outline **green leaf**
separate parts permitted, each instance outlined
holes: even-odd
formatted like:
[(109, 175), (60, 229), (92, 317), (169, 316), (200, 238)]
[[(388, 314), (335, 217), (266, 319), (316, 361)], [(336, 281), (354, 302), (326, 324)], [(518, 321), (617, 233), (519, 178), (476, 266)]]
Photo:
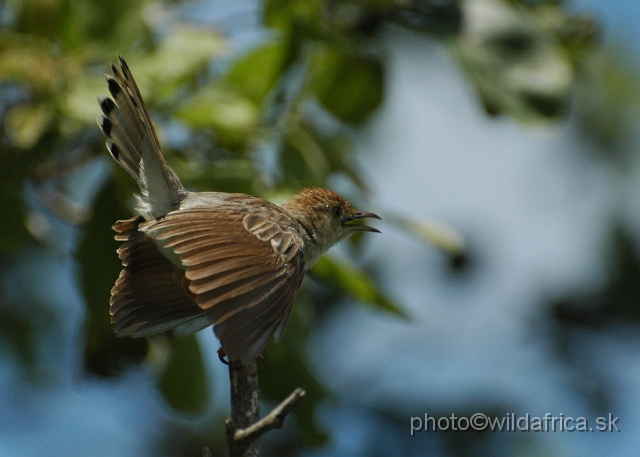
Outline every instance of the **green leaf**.
[[(311, 25), (319, 21), (324, 7), (320, 0), (266, 0), (264, 3), (264, 26), (278, 28), (287, 32), (291, 32), (296, 31), (301, 32), (308, 31)], [(292, 33), (292, 39), (296, 40), (303, 38), (298, 34)]]
[(128, 62), (144, 96), (145, 92), (144, 88), (150, 82), (159, 87), (162, 93), (169, 93), (182, 83), (194, 78), (198, 72), (206, 68), (212, 58), (224, 50), (227, 41), (216, 31), (190, 26), (175, 27), (171, 32), (154, 52), (137, 62)]
[(351, 153), (353, 148), (352, 139), (343, 133), (331, 134), (327, 135), (322, 133), (316, 128), (309, 124), (303, 124), (309, 133), (324, 152), (331, 173), (338, 172), (343, 173), (360, 189), (366, 192), (367, 188), (362, 177), (360, 176), (359, 172), (354, 166), (351, 160)]
[(61, 100), (60, 104), (68, 124), (73, 120), (83, 127), (89, 124), (95, 123), (97, 102), (96, 101), (97, 95), (108, 91), (103, 77), (87, 76), (84, 75), (71, 81), (67, 90), (61, 94)]
[(209, 85), (194, 93), (175, 113), (178, 118), (186, 122), (194, 129), (212, 129), (217, 136), (221, 146), (231, 147), (244, 144), (258, 121), (259, 112), (257, 106), (248, 99), (236, 92), (222, 89), (213, 85)]
[(54, 114), (52, 107), (46, 103), (32, 104), (28, 103), (14, 105), (4, 116), (4, 124), (8, 140), (16, 147), (24, 149), (29, 149), (34, 147), (49, 128), (53, 122)]
[(330, 166), (325, 152), (311, 131), (304, 126), (300, 125), (294, 125), (286, 133), (282, 150), (281, 162), (285, 178), (288, 183), (298, 183), (304, 187), (310, 187), (323, 186), (330, 171)]
[(73, 9), (69, 0), (49, 1), (31, 1), (23, 2), (12, 9), (15, 15), (13, 28), (21, 33), (36, 35), (54, 40), (64, 38), (70, 35), (75, 35), (81, 23), (80, 21), (74, 21)]
[(0, 35), (0, 80), (8, 81), (27, 86), (36, 92), (44, 94), (51, 91), (60, 77), (65, 75), (64, 64), (68, 64), (69, 59), (61, 58), (55, 59), (54, 55), (53, 46), (48, 40), (29, 35), (25, 35), (3, 31)]
[[(506, 113), (525, 123), (542, 123), (556, 120), (566, 114), (575, 77), (574, 62), (553, 29), (549, 27), (548, 15), (537, 15), (517, 2), (503, 1), (494, 1), (491, 8), (481, 12), (468, 8), (465, 12), (465, 21), (468, 25), (451, 43), (450, 49), (459, 60), (471, 79), (488, 114), (493, 115)], [(558, 15), (564, 15), (558, 7), (551, 7)]]
[(404, 318), (408, 318), (407, 314), (397, 305), (385, 296), (378, 288), (374, 282), (366, 273), (355, 266), (339, 260), (325, 254), (319, 260), (310, 271), (313, 276), (340, 289), (345, 293), (355, 298), (360, 302), (391, 313)]
[(458, 256), (465, 255), (468, 248), (466, 241), (461, 232), (452, 226), (443, 222), (439, 221), (420, 219), (410, 219), (397, 215), (388, 213), (384, 215), (384, 220), (408, 232), (422, 241), (433, 245), (452, 256)]
[(158, 386), (161, 392), (170, 405), (177, 411), (187, 414), (194, 414), (201, 413), (207, 406), (209, 399), (208, 380), (203, 362), (200, 348), (197, 340), (193, 334), (177, 339), (165, 370), (158, 381)]
[(584, 133), (606, 147), (607, 153), (635, 156), (635, 152), (625, 147), (611, 147), (617, 143), (622, 145), (628, 140), (628, 136), (637, 129), (637, 113), (640, 106), (640, 73), (637, 58), (620, 49), (607, 48), (599, 51), (590, 57), (584, 66), (585, 74), (590, 75), (577, 86), (576, 97), (576, 113)]
[(325, 187), (330, 174), (337, 172), (343, 173), (360, 189), (366, 190), (366, 186), (356, 170), (349, 162), (350, 142), (345, 136), (337, 135), (324, 135), (312, 124), (304, 122), (291, 122), (290, 128), (285, 132), (280, 161), (286, 184), (295, 187)]
[(228, 159), (198, 160), (192, 157), (189, 161), (181, 160), (170, 160), (170, 164), (181, 179), (184, 185), (191, 190), (200, 190), (204, 191), (213, 190), (221, 192), (238, 193), (252, 193), (254, 182), (259, 179), (259, 174), (254, 161), (243, 159)]
[(251, 51), (234, 62), (229, 71), (226, 78), (230, 85), (251, 99), (257, 106), (261, 105), (267, 95), (274, 87), (282, 75), (289, 60), (289, 51), (286, 41), (274, 41), (261, 46)]
[(0, 159), (6, 172), (0, 174), (0, 206), (5, 213), (11, 217), (0, 217), (0, 254), (16, 254), (30, 237), (25, 224), (26, 213), (24, 200), (22, 192), (26, 173), (31, 161), (35, 162), (36, 157), (31, 156), (22, 151), (7, 146), (0, 149)]
[(36, 341), (36, 330), (33, 317), (30, 319), (23, 315), (14, 311), (13, 306), (19, 306), (20, 304), (9, 303), (3, 302), (0, 311), (0, 349), (3, 353), (3, 357), (11, 356), (15, 356), (21, 364), (28, 370), (33, 370), (37, 362), (37, 351), (34, 346)]
[(383, 96), (383, 67), (380, 61), (374, 57), (347, 51), (335, 45), (327, 45), (320, 48), (314, 57), (312, 65), (313, 78), (311, 84), (311, 88), (322, 105), (330, 112), (343, 122), (353, 124), (360, 124), (381, 104)]

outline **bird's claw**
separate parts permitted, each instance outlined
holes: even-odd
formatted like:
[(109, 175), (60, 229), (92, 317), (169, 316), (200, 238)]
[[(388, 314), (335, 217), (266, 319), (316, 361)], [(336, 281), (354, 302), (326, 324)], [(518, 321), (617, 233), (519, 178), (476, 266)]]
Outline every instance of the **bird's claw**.
[[(223, 364), (228, 365), (229, 365), (229, 361), (224, 357), (228, 356), (222, 347), (218, 349), (217, 354), (219, 359)], [(260, 361), (263, 367), (266, 363), (265, 358), (262, 353), (259, 353), (256, 358), (256, 361)]]
[(229, 365), (229, 361), (225, 359), (226, 355), (226, 353), (222, 347), (218, 349), (217, 354), (219, 359), (223, 364), (228, 365)]

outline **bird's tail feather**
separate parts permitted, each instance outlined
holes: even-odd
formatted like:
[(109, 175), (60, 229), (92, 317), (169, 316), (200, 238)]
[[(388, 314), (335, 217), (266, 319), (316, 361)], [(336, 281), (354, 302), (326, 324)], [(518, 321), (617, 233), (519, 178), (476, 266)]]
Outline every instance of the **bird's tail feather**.
[(139, 209), (141, 213), (157, 217), (165, 214), (178, 207), (180, 201), (186, 193), (177, 176), (168, 165), (162, 155), (158, 138), (139, 90), (128, 66), (119, 54), (120, 70), (112, 62), (111, 69), (113, 76), (105, 75), (112, 99), (104, 95), (97, 97), (103, 114), (97, 117), (98, 124), (107, 138), (107, 148), (114, 159), (130, 174), (134, 177), (140, 186), (142, 193), (139, 199)]

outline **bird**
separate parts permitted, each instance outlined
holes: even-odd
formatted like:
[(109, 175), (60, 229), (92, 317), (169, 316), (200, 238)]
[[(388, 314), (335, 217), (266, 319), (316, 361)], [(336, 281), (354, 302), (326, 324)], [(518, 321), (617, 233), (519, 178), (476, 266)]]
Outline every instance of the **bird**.
[(117, 252), (124, 266), (111, 292), (110, 309), (111, 321), (118, 336), (144, 337), (178, 328), (185, 333), (194, 333), (211, 325), (228, 360), (249, 363), (260, 355), (272, 338), (277, 341), (282, 337), (305, 274), (331, 246), (357, 232), (381, 232), (375, 228), (359, 223), (360, 218), (382, 219), (375, 213), (355, 210), (347, 200), (332, 190), (320, 188), (303, 189), (284, 204), (278, 205), (258, 197), (237, 193), (187, 191), (162, 154), (160, 143), (140, 91), (124, 58), (118, 53), (119, 68), (112, 62), (110, 66), (112, 75), (104, 74), (111, 97), (101, 94), (97, 99), (102, 113), (97, 115), (97, 124), (106, 137), (106, 147), (113, 159), (136, 180), (140, 188), (135, 209), (138, 216), (114, 223), (115, 239), (122, 243)]

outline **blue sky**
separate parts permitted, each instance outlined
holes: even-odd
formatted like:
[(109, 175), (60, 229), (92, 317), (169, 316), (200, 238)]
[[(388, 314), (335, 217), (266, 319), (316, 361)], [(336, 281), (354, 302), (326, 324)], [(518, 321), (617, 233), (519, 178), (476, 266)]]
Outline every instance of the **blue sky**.
[(625, 43), (634, 49), (636, 53), (640, 52), (640, 22), (640, 2), (633, 0), (612, 0), (608, 1), (590, 0), (571, 0), (567, 2), (574, 11), (592, 13), (604, 23), (605, 29), (605, 36), (613, 40)]

